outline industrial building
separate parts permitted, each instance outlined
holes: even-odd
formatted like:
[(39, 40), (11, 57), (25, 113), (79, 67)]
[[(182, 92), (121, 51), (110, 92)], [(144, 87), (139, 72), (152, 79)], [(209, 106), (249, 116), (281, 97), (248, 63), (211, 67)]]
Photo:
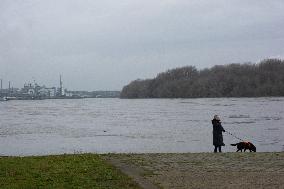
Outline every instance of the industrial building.
[(13, 88), (10, 81), (9, 82), (9, 87), (5, 89), (3, 87), (3, 80), (1, 79), (0, 97), (0, 101), (17, 99), (18, 100), (26, 100), (47, 99), (55, 99), (59, 98), (61, 99), (68, 98), (66, 99), (75, 98), (116, 98), (120, 96), (120, 91), (91, 91), (93, 92), (85, 91), (70, 91), (66, 89), (63, 88), (63, 84), (61, 75), (60, 74), (59, 83), (59, 87), (47, 87), (44, 85), (41, 86), (34, 81), (33, 83), (25, 83), (23, 87), (24, 88), (18, 89), (20, 88)]

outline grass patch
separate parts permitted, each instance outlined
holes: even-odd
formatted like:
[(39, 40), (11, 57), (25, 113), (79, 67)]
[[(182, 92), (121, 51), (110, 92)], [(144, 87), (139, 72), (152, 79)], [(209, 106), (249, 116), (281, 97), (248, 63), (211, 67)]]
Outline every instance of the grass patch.
[(139, 188), (137, 184), (128, 177), (102, 159), (100, 155), (92, 154), (78, 154), (74, 155), (56, 155), (50, 156), (28, 157), (0, 157), (0, 188), (73, 188), (77, 188), (120, 189), (134, 189)]

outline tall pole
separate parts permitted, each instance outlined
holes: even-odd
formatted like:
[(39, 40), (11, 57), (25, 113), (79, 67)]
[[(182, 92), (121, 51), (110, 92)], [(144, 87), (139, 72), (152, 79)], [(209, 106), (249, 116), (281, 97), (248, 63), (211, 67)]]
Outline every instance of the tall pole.
[(1, 81), (1, 92), (0, 96), (2, 97), (2, 78)]
[(9, 80), (9, 90), (8, 93), (10, 97), (10, 92), (11, 82)]
[(64, 95), (64, 91), (63, 86), (62, 77), (60, 73), (60, 95), (63, 96)]
[(60, 74), (60, 88), (62, 88), (62, 76)]

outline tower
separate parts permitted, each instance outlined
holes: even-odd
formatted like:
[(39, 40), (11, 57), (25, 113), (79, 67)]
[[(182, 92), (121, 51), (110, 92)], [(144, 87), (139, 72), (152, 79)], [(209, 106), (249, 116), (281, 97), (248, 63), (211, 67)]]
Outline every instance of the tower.
[(60, 83), (59, 87), (59, 91), (57, 92), (59, 92), (59, 96), (64, 96), (64, 91), (63, 86), (62, 77), (60, 73), (60, 81), (59, 85)]

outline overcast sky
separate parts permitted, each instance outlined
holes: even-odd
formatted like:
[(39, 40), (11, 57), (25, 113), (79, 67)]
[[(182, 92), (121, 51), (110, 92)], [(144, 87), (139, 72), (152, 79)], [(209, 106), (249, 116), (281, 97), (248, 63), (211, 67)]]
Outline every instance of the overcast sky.
[(70, 90), (119, 90), (131, 81), (139, 78), (143, 79), (155, 77), (157, 73), (173, 68), (192, 65), (200, 69), (218, 64), (257, 62), (263, 59), (273, 57), (284, 58), (284, 0), (269, 0), (216, 0), (212, 1), (204, 0), (51, 0), (0, 0), (0, 76), (3, 80), (3, 85), (7, 88), (9, 79), (14, 87), (22, 87), (25, 82), (30, 82), (34, 80), (41, 85), (52, 86), (59, 86), (59, 73), (63, 76), (64, 86)]

